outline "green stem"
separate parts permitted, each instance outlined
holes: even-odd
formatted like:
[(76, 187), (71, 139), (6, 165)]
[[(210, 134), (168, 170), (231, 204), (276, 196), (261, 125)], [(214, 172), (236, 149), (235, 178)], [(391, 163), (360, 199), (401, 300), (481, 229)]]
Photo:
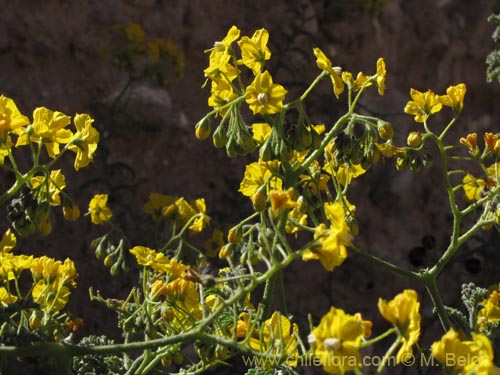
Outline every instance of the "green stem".
[(374, 338), (373, 339), (362, 342), (358, 347), (358, 349), (362, 349), (370, 346), (381, 341), (392, 334), (398, 331), (397, 330), (395, 327), (394, 327)]
[(448, 331), (451, 327), (451, 323), (449, 319), (448, 313), (446, 311), (441, 295), (438, 290), (435, 277), (431, 276), (427, 276), (422, 279), (425, 285), (435, 307), (440, 320), (442, 326), (445, 331)]
[(368, 253), (362, 251), (354, 245), (350, 245), (349, 250), (353, 251), (357, 255), (358, 255), (367, 260), (371, 263), (393, 272), (409, 278), (415, 280), (420, 281), (421, 278), (419, 274), (405, 269), (377, 257)]
[(377, 369), (376, 374), (376, 375), (380, 375), (385, 367), (388, 361), (391, 357), (401, 342), (402, 341), (402, 337), (399, 333), (397, 338), (385, 354), (380, 364)]

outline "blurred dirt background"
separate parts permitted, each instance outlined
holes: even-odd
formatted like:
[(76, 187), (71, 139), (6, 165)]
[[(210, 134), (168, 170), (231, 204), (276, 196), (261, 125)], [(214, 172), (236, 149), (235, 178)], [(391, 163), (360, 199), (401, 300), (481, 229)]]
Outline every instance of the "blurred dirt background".
[[(361, 103), (365, 111), (385, 116), (401, 139), (418, 127), (403, 111), (411, 87), (443, 93), (449, 85), (465, 82), (467, 86), (465, 109), (450, 138), (455, 140), (469, 132), (498, 131), (500, 84), (485, 82), (485, 57), (495, 47), (490, 37), (494, 27), (486, 21), (491, 13), (500, 11), (500, 3), (492, 0), (388, 0), (206, 1), (142, 0), (106, 1), (49, 0), (45, 1), (12, 1), (0, 13), (0, 93), (13, 98), (23, 113), (30, 116), (36, 106), (45, 106), (72, 115), (83, 112), (92, 114), (103, 138), (94, 164), (77, 174), (72, 171), (72, 160), (63, 160), (60, 165), (67, 176), (68, 190), (80, 203), (83, 212), (92, 194), (109, 192), (112, 206), (124, 220), (133, 245), (148, 243), (150, 223), (141, 213), (149, 192), (205, 198), (214, 225), (226, 229), (251, 209), (250, 201), (237, 192), (247, 159), (228, 159), (224, 150), (215, 149), (210, 141), (200, 142), (194, 138), (194, 126), (207, 110), (208, 88), (202, 89), (208, 49), (235, 23), (247, 36), (263, 26), (270, 31), (271, 64), (274, 80), (290, 88), (289, 98), (315, 77), (317, 71), (312, 48), (318, 46), (337, 64), (350, 71), (374, 72), (377, 57), (384, 56), (388, 71), (386, 95), (380, 98), (373, 90)], [(361, 234), (355, 241), (360, 248), (411, 268), (408, 255), (424, 236), (433, 236), (437, 242), (436, 248), (427, 253), (422, 267), (437, 258), (447, 244), (451, 223), (437, 165), (416, 175), (409, 172), (397, 173), (393, 164), (379, 165), (354, 184), (350, 200), (356, 205)], [(378, 297), (390, 298), (407, 286), (416, 288), (423, 300), (422, 306), (430, 306), (425, 290), (383, 270), (375, 269), (361, 259), (350, 257), (343, 266), (328, 274), (319, 264), (298, 262), (284, 276), (290, 298), (289, 310), (307, 328), (305, 317), (310, 312), (316, 322), (333, 304), (352, 313), (359, 311), (367, 318), (380, 323), (379, 332), (386, 327), (377, 315), (376, 305)], [(20, 241), (19, 250), (75, 260), (80, 276), (78, 289), (74, 293), (70, 309), (86, 321), (81, 333), (116, 336), (114, 315), (98, 304), (88, 302), (88, 287), (100, 289), (105, 296), (124, 298), (134, 279), (113, 278), (89, 248), (90, 241), (101, 232), (83, 216), (76, 224), (63, 222), (61, 215), (54, 215), (54, 232), (47, 238), (31, 237)], [(110, 42), (110, 31), (115, 24), (140, 24), (149, 38), (168, 38), (185, 57), (182, 77), (169, 70), (165, 87), (146, 79), (137, 81), (128, 93), (129, 100), (118, 116), (110, 116), (110, 105), (127, 83), (128, 74), (102, 55), (102, 45)], [(481, 245), (480, 251), (457, 257), (439, 282), (446, 304), (457, 304), (461, 282), (473, 281), (485, 287), (498, 280), (498, 244), (494, 235), (485, 232), (483, 245), (480, 241), (470, 247), (471, 252)], [(313, 121), (332, 124), (345, 106), (334, 99), (329, 83), (324, 83), (308, 103)], [(431, 309), (422, 310), (424, 328), (438, 327)], [(236, 367), (214, 372), (233, 374), (244, 372)], [(422, 346), (428, 346), (436, 337), (423, 337)], [(2, 188), (9, 186), (9, 176), (2, 175)], [(320, 369), (304, 369), (304, 373), (320, 373)], [(436, 120), (431, 126), (441, 127)]]

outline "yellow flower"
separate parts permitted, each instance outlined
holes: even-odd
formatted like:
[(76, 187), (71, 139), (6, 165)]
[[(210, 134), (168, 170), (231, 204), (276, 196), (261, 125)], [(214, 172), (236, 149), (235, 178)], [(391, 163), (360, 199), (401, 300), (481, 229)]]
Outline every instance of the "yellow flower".
[(315, 242), (310, 248), (306, 249), (302, 255), (302, 259), (305, 261), (314, 260), (319, 260), (327, 271), (333, 271), (334, 268), (342, 264), (347, 257), (347, 251), (346, 247), (350, 244), (352, 237), (349, 232), (341, 230), (346, 227), (345, 222), (338, 225), (336, 224), (327, 229), (326, 225), (322, 223), (316, 227), (314, 236)]
[(92, 223), (97, 224), (102, 224), (108, 221), (112, 216), (111, 210), (107, 207), (108, 195), (106, 194), (96, 194), (91, 200), (89, 204), (89, 211), (91, 218)]
[(70, 124), (70, 117), (58, 111), (53, 111), (44, 107), (37, 107), (33, 113), (33, 124), (29, 127), (23, 129), (19, 136), (15, 147), (25, 145), (32, 141), (37, 142), (44, 142), (48, 155), (54, 159), (60, 152), (59, 144), (66, 144), (70, 142), (73, 135), (73, 133), (64, 127)]
[(487, 337), (481, 334), (472, 333), (472, 340), (460, 336), (458, 332), (451, 328), (440, 340), (432, 343), (432, 355), (447, 368), (450, 373), (457, 374), (496, 375), (500, 374), (500, 369), (493, 364), (494, 355), (491, 343)]
[(323, 168), (324, 170), (331, 175), (336, 177), (337, 181), (343, 186), (349, 185), (352, 180), (364, 174), (367, 171), (358, 164), (346, 164), (334, 165), (337, 163), (334, 159), (331, 163), (327, 159)]
[[(51, 170), (50, 177), (44, 176), (36, 176), (31, 179), (32, 188), (35, 190), (38, 190), (38, 201), (43, 202), (48, 201), (51, 206), (56, 206), (60, 205), (60, 192), (66, 187), (65, 176), (62, 174), (60, 169), (58, 170)], [(41, 187), (38, 189), (36, 188)]]
[(491, 152), (496, 151), (500, 148), (500, 144), (498, 135), (488, 132), (487, 131), (484, 135), (484, 141), (486, 150), (490, 151)]
[(252, 71), (255, 76), (260, 73), (266, 60), (270, 59), (271, 53), (267, 45), (269, 34), (266, 29), (259, 29), (254, 32), (252, 39), (246, 36), (242, 37), (238, 44), (241, 50), (242, 58), (238, 62), (239, 64), (243, 64), (252, 70)]
[(190, 233), (198, 233), (200, 232), (209, 225), (211, 219), (206, 213), (206, 207), (205, 200), (202, 198), (195, 200), (191, 205), (196, 208), (198, 212), (195, 214), (199, 216), (192, 222), (192, 223), (189, 227)]
[(5, 287), (0, 287), (0, 306), (5, 307), (9, 306), (8, 305), (17, 301), (18, 297), (10, 293), (9, 293)]
[(231, 64), (229, 62), (231, 58), (231, 44), (240, 37), (240, 31), (237, 27), (233, 25), (225, 36), (222, 41), (216, 41), (211, 51), (209, 58), (209, 66), (204, 71), (205, 74), (212, 79), (216, 79), (219, 78), (230, 82), (236, 78), (238, 74), (238, 70)]
[(470, 150), (474, 150), (477, 146), (477, 133), (470, 133), (464, 138), (465, 137), (460, 138), (460, 143), (464, 145)]
[(319, 68), (329, 73), (329, 75), (332, 82), (333, 86), (334, 93), (338, 100), (340, 94), (344, 91), (344, 83), (342, 79), (340, 73), (342, 68), (336, 67), (332, 67), (332, 63), (326, 56), (320, 48), (314, 48), (314, 53), (316, 57), (316, 62)]
[(0, 280), (6, 281), (10, 281), (16, 279), (19, 274), (24, 270), (30, 269), (32, 265), (33, 260), (33, 256), (21, 255), (13, 255), (15, 254), (4, 252), (6, 253), (0, 253)]
[(32, 296), (35, 303), (39, 304), (42, 310), (48, 312), (56, 312), (62, 310), (65, 306), (69, 300), (70, 292), (69, 288), (65, 286), (58, 280), (52, 282), (47, 284), (45, 280), (39, 280), (35, 285), (32, 291)]
[(354, 316), (346, 314), (342, 309), (338, 309), (331, 307), (330, 311), (322, 318), (318, 326), (314, 328), (308, 338), (308, 340), (314, 350), (314, 354), (318, 357), (325, 371), (330, 374), (337, 374), (342, 375), (347, 372), (362, 366), (360, 354), (358, 347), (367, 330), (367, 326), (371, 327), (371, 322), (363, 321), (359, 313)]
[(275, 311), (271, 317), (264, 322), (260, 330), (254, 334), (258, 333), (258, 337), (250, 337), (249, 344), (253, 350), (270, 355), (278, 356), (285, 359), (285, 363), (294, 367), (297, 365), (298, 349), (298, 345), (297, 336), (299, 335), (298, 326), (294, 323), (292, 325), (288, 318), (279, 312)]
[(174, 316), (179, 322), (183, 322), (185, 320), (191, 324), (197, 319), (201, 319), (201, 308), (199, 300), (199, 295), (194, 282), (180, 278), (176, 278), (162, 288), (160, 294), (167, 297), (177, 307), (174, 312)]
[(294, 208), (289, 212), (288, 217), (288, 218), (293, 220), (294, 221), (287, 220), (287, 221), (285, 229), (287, 233), (295, 233), (302, 229), (293, 222), (295, 222), (299, 223), (301, 225), (306, 226), (308, 217), (307, 215), (296, 208)]
[(485, 326), (487, 322), (493, 323), (496, 322), (500, 322), (500, 295), (497, 290), (493, 290), (490, 294), (487, 299), (481, 302), (484, 307), (478, 312), (477, 323), (477, 328), (481, 328)]
[(439, 98), (442, 104), (446, 106), (451, 107), (454, 112), (458, 114), (462, 111), (464, 98), (466, 91), (466, 86), (464, 83), (460, 83), (460, 84), (453, 86), (448, 87), (446, 91), (447, 95), (442, 96)]
[(484, 180), (479, 178), (474, 177), (472, 174), (468, 173), (463, 177), (463, 187), (465, 195), (464, 199), (468, 202), (474, 202), (481, 198), (481, 193), (485, 188), (486, 184)]
[(282, 210), (290, 208), (294, 208), (298, 206), (297, 202), (293, 200), (294, 189), (290, 187), (287, 191), (277, 190), (271, 190), (268, 194), (272, 209), (275, 210)]
[(383, 144), (375, 143), (375, 145), (382, 155), (387, 158), (390, 158), (396, 155), (396, 156), (401, 157), (405, 157), (406, 153), (405, 149), (400, 147), (395, 146), (390, 144), (384, 143)]
[(1, 241), (0, 239), (0, 253), (7, 253), (11, 252), (16, 245), (17, 240), (16, 237), (9, 227), (9, 229), (3, 234)]
[(420, 333), (420, 323), (421, 319), (419, 311), (420, 304), (418, 301), (417, 293), (413, 290), (405, 290), (396, 296), (389, 302), (381, 298), (379, 299), (378, 306), (380, 312), (383, 317), (397, 328), (402, 338), (402, 345), (397, 355), (397, 363), (400, 363), (413, 354), (412, 347), (417, 343)]
[(416, 122), (423, 123), (431, 115), (438, 112), (442, 109), (442, 104), (438, 95), (434, 94), (433, 90), (429, 90), (426, 92), (421, 92), (412, 88), (410, 94), (413, 100), (408, 102), (404, 108), (404, 112), (411, 115), (414, 115), (414, 119)]
[[(226, 81), (222, 80), (213, 80), (211, 86), (211, 95), (208, 99), (208, 105), (216, 109), (225, 105), (238, 97), (238, 94), (233, 91), (233, 86)], [(220, 115), (224, 115), (227, 111), (227, 108), (219, 112)]]
[(74, 119), (74, 124), (77, 130), (77, 131), (74, 135), (68, 148), (76, 154), (74, 165), (75, 170), (78, 170), (88, 165), (92, 160), (99, 141), (99, 133), (92, 125), (94, 120), (87, 114), (77, 114)]
[(384, 95), (385, 90), (386, 70), (385, 62), (383, 58), (379, 58), (376, 65), (377, 69), (376, 73), (377, 77), (376, 80), (378, 88), (378, 91), (380, 95)]
[(159, 253), (154, 250), (144, 246), (136, 246), (129, 250), (136, 258), (138, 264), (146, 267), (150, 267), (155, 270), (161, 272), (167, 272), (170, 261), (163, 253)]
[(3, 144), (3, 141), (12, 130), (18, 134), (21, 132), (21, 128), (29, 124), (30, 122), (28, 118), (20, 113), (14, 101), (10, 98), (0, 95), (0, 140)]
[(174, 258), (170, 259), (163, 254), (152, 249), (144, 246), (135, 246), (134, 248), (130, 249), (130, 253), (135, 256), (138, 264), (145, 267), (149, 267), (155, 271), (163, 273), (168, 273), (175, 278), (180, 277), (184, 272), (186, 268), (185, 264), (180, 263)]
[(282, 186), (282, 182), (280, 178), (274, 175), (273, 171), (277, 171), (279, 165), (277, 161), (265, 162), (260, 160), (257, 162), (251, 163), (246, 166), (243, 179), (240, 184), (239, 192), (246, 196), (251, 197), (255, 194), (255, 192), (265, 186), (266, 191), (272, 189), (281, 190)]
[(266, 123), (256, 123), (252, 124), (252, 132), (253, 138), (257, 143), (259, 146), (263, 145), (266, 140), (270, 136), (272, 129), (270, 125)]
[(369, 77), (364, 74), (365, 73), (359, 72), (356, 79), (354, 80), (351, 72), (342, 72), (341, 76), (344, 83), (349, 86), (351, 87), (352, 91), (358, 91), (363, 87), (368, 87), (372, 85), (373, 84), (369, 81)]
[(281, 85), (273, 83), (272, 77), (268, 71), (264, 71), (263, 73), (259, 73), (254, 79), (254, 80), (247, 88), (245, 93), (246, 101), (254, 114), (274, 114), (281, 111), (284, 99), (288, 91)]

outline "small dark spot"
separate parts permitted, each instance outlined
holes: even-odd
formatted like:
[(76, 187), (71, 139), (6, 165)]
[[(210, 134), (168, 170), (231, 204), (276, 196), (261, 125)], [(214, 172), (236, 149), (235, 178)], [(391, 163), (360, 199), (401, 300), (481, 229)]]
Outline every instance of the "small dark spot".
[(419, 246), (414, 248), (409, 252), (408, 257), (410, 262), (413, 266), (418, 267), (422, 266), (424, 262), (426, 250), (427, 249), (421, 246)]
[(436, 238), (432, 235), (425, 235), (421, 240), (422, 246), (426, 249), (430, 250), (434, 248), (436, 245)]
[(465, 267), (468, 272), (472, 274), (476, 274), (480, 272), (482, 268), (482, 264), (481, 260), (477, 257), (476, 256), (472, 256), (464, 260)]

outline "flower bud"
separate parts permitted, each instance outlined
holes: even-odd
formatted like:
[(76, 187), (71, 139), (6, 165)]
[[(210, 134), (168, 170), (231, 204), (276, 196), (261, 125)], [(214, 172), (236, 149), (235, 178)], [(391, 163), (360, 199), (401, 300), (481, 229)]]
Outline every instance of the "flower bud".
[(52, 230), (52, 226), (51, 222), (49, 218), (45, 219), (47, 220), (43, 220), (37, 223), (37, 228), (40, 235), (44, 237), (48, 236), (50, 234)]
[(262, 212), (265, 210), (266, 206), (267, 195), (262, 191), (259, 188), (254, 194), (251, 199), (253, 204), (253, 207), (256, 212)]
[(221, 123), (216, 129), (213, 135), (213, 143), (216, 148), (221, 148), (225, 146), (228, 140), (228, 138), (227, 133), (225, 128)]
[(65, 201), (63, 207), (63, 215), (66, 220), (70, 221), (74, 221), (78, 219), (80, 215), (80, 210), (77, 204), (73, 202), (69, 202)]
[(211, 132), (210, 122), (208, 117), (204, 117), (201, 121), (196, 124), (195, 130), (195, 134), (196, 138), (200, 140), (204, 140), (208, 138)]
[(390, 140), (393, 138), (394, 134), (393, 128), (391, 124), (388, 122), (383, 121), (379, 120), (377, 124), (377, 128), (379, 136), (385, 141)]
[(104, 261), (104, 265), (107, 267), (108, 267), (114, 264), (115, 260), (113, 256), (111, 255), (109, 255), (105, 257)]
[(407, 142), (408, 146), (415, 148), (419, 147), (422, 143), (422, 141), (421, 132), (412, 132), (408, 135)]
[(172, 358), (169, 354), (161, 359), (161, 365), (166, 368), (170, 367), (172, 363)]
[(232, 250), (230, 244), (226, 244), (220, 249), (219, 254), (219, 258), (221, 259), (225, 259), (232, 256)]
[(173, 361), (176, 365), (180, 365), (182, 364), (184, 360), (184, 356), (182, 352), (178, 351), (173, 356)]
[(30, 315), (29, 322), (29, 326), (31, 330), (37, 330), (41, 325), (41, 315), (42, 315), (41, 311), (37, 310), (33, 310), (32, 314)]
[(241, 241), (242, 237), (241, 232), (241, 228), (239, 227), (234, 227), (232, 228), (231, 228), (228, 234), (228, 241), (233, 244), (235, 244)]

